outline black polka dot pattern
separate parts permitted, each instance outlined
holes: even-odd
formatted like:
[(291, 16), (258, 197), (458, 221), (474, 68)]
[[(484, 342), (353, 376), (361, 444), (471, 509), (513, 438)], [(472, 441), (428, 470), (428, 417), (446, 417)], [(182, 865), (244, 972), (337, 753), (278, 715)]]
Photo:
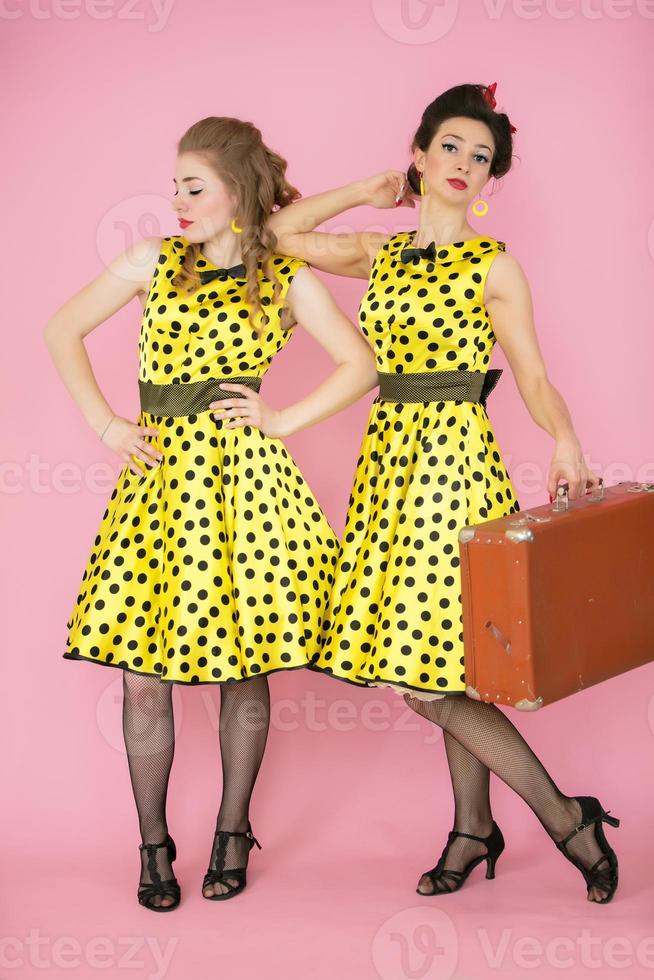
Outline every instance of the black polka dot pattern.
[[(216, 279), (188, 295), (173, 287), (170, 281), (179, 271), (188, 243), (183, 237), (164, 238), (158, 267), (153, 278), (143, 315), (139, 345), (139, 380), (161, 384), (194, 382), (216, 377), (226, 380), (232, 375), (264, 375), (274, 356), (289, 340), (294, 328), (282, 329), (282, 303), (273, 304), (274, 283), (259, 273), (261, 304), (270, 322), (258, 335), (250, 323), (251, 308), (246, 299), (245, 280)], [(274, 272), (283, 285), (282, 298), (297, 269), (306, 264), (299, 260), (277, 255), (273, 261)], [(216, 269), (202, 254), (195, 263), (198, 270)]]
[[(89, 661), (158, 676), (162, 681), (189, 684), (228, 682), (306, 665), (317, 645), (333, 579), (338, 542), (283, 441), (267, 437), (256, 427), (228, 429), (207, 410), (182, 417), (158, 416), (141, 411), (140, 424), (158, 427), (160, 437), (147, 437), (164, 453), (163, 463), (139, 478), (124, 466), (102, 518), (68, 625), (69, 634), (64, 658)], [(244, 374), (263, 377), (275, 353), (287, 343), (293, 328), (281, 329), (281, 303), (272, 304), (272, 285), (260, 271), (261, 292), (271, 321), (258, 338), (249, 324), (244, 281), (217, 280), (186, 296), (167, 284), (181, 264), (186, 239), (171, 237), (163, 240), (162, 251), (144, 312), (140, 340), (140, 380), (163, 385)], [(301, 261), (277, 255), (274, 263), (284, 296)], [(197, 268), (210, 268), (212, 264), (200, 256)]]
[[(458, 531), (465, 526), (520, 510), (485, 408), (479, 403), (457, 400), (405, 403), (384, 401), (378, 396), (373, 403), (357, 466), (329, 609), (321, 638), (321, 647), (311, 666), (358, 685), (386, 684), (436, 694), (460, 693), (465, 690)], [(379, 371), (403, 373), (446, 370), (487, 371), (495, 341), (483, 300), (484, 280), (494, 256), (505, 249), (504, 243), (483, 237), (437, 249), (436, 262), (423, 258), (403, 263), (399, 256), (416, 232), (393, 236), (377, 256), (360, 310), (360, 325), (376, 352)]]

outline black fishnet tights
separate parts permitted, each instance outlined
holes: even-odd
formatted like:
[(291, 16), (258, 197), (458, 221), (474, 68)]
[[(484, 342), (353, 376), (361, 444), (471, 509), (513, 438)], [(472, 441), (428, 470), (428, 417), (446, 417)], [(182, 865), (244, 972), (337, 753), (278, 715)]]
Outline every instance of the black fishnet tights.
[[(536, 815), (552, 839), (559, 842), (580, 822), (581, 808), (575, 800), (562, 794), (515, 726), (495, 705), (476, 701), (464, 696), (450, 696), (438, 700), (424, 701), (407, 694), (404, 701), (416, 712), (444, 730), (445, 744), (455, 797), (455, 830), (486, 837), (493, 827), (489, 796), (489, 776), (491, 770), (522, 797)], [(578, 834), (568, 843), (568, 851), (587, 868), (591, 867), (602, 854), (595, 838), (594, 827), (590, 826)], [(460, 871), (474, 857), (487, 852), (485, 846), (478, 842), (457, 838), (449, 849), (446, 867)], [(420, 878), (419, 890), (427, 895), (435, 890), (428, 877)], [(609, 891), (595, 887), (590, 890), (589, 900), (600, 901)], [(437, 879), (436, 890), (450, 889), (452, 883), (445, 877)]]
[[(265, 749), (269, 727), (270, 705), (268, 679), (264, 676), (222, 685), (219, 727), (223, 780), (222, 799), (216, 823), (216, 830), (243, 832), (248, 830), (250, 801)], [(250, 847), (248, 839), (242, 837), (228, 838), (225, 851), (220, 851), (218, 839), (214, 841), (208, 867), (214, 870), (246, 868)], [(204, 896), (228, 892), (229, 888), (218, 882), (203, 889)], [(229, 883), (235, 887), (239, 882), (227, 877)]]
[[(162, 683), (158, 677), (142, 675), (123, 670), (123, 731), (132, 786), (138, 814), (142, 842), (159, 844), (164, 841), (168, 832), (166, 817), (166, 802), (169, 778), (174, 755), (175, 741), (171, 684)], [(173, 874), (166, 847), (155, 851), (157, 870), (163, 881), (172, 878)], [(152, 883), (152, 878), (147, 867), (148, 851), (141, 850), (142, 866), (140, 884)], [(154, 905), (171, 905), (173, 898), (156, 896), (153, 900)]]
[[(142, 843), (162, 843), (167, 835), (166, 803), (169, 778), (174, 755), (175, 740), (171, 684), (162, 683), (159, 678), (123, 671), (123, 730)], [(268, 735), (270, 708), (268, 682), (266, 676), (221, 686), (219, 731), (223, 778), (222, 799), (215, 830), (244, 831), (248, 829), (250, 800), (263, 756)], [(249, 846), (247, 838), (229, 838), (223, 866), (229, 868), (246, 867)], [(173, 876), (166, 848), (156, 850), (156, 867), (163, 881)], [(147, 868), (147, 851), (141, 851), (142, 867), (140, 884), (151, 883), (152, 879)], [(209, 895), (229, 890), (218, 883), (204, 891)], [(153, 904), (169, 905), (174, 899), (156, 897)], [(215, 868), (216, 849), (212, 848), (210, 866)]]

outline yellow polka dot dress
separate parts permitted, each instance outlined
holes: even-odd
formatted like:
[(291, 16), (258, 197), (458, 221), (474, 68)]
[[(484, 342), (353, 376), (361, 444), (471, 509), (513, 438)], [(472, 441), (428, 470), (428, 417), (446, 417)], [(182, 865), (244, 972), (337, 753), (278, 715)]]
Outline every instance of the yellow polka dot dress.
[[(379, 396), (373, 402), (357, 466), (320, 649), (311, 666), (344, 680), (363, 685), (384, 685), (437, 695), (465, 692), (458, 533), (462, 527), (520, 510), (484, 406), (479, 402), (460, 400), (413, 402), (388, 401)], [(447, 371), (486, 372), (496, 340), (483, 302), (484, 281), (494, 256), (506, 246), (493, 238), (481, 237), (435, 249), (429, 257), (402, 257), (416, 231), (394, 235), (377, 254), (359, 314), (361, 328), (374, 348), (379, 372), (398, 374)]]
[(146, 437), (163, 452), (163, 461), (140, 477), (123, 467), (97, 533), (68, 626), (69, 633), (64, 658), (99, 663), (159, 677), (161, 681), (189, 684), (222, 683), (304, 666), (316, 648), (331, 587), (338, 542), (284, 443), (251, 426), (226, 429), (207, 406), (216, 396), (208, 393), (216, 382), (263, 378), (275, 354), (286, 345), (294, 329), (281, 316), (283, 299), (301, 261), (275, 255), (273, 267), (283, 290), (275, 303), (272, 282), (259, 270), (260, 297), (269, 321), (257, 335), (251, 324), (243, 267), (220, 271), (200, 253), (195, 268), (215, 278), (189, 293), (171, 286), (189, 243), (182, 237), (165, 237), (142, 317), (139, 345), (139, 386), (145, 397), (164, 398), (169, 410), (159, 414), (141, 409), (138, 423), (158, 428), (160, 437)]

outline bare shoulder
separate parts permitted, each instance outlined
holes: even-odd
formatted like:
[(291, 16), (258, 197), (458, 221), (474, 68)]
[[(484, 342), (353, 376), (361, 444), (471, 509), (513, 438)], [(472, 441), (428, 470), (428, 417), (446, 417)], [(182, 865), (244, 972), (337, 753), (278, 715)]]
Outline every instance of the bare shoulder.
[(115, 259), (110, 268), (116, 274), (134, 283), (137, 287), (138, 293), (147, 295), (153, 277), (161, 254), (163, 241), (161, 237), (152, 236), (140, 239), (133, 243)]
[(485, 301), (501, 298), (515, 290), (523, 289), (528, 286), (527, 278), (519, 262), (515, 256), (505, 251), (500, 251), (494, 258), (488, 271), (484, 292)]
[(366, 232), (361, 235), (368, 258), (371, 266), (380, 250), (390, 241), (392, 236), (386, 233), (370, 232)]
[(296, 292), (300, 289), (304, 289), (304, 283), (317, 278), (313, 272), (311, 266), (303, 260), (289, 259), (287, 263), (289, 266), (294, 267), (292, 277), (288, 287), (290, 295), (290, 291)]
[[(292, 308), (296, 304), (324, 294), (328, 292), (327, 288), (321, 280), (315, 273), (309, 264), (302, 262), (295, 270), (287, 292), (287, 297)], [(295, 263), (298, 260), (291, 260)]]
[(161, 254), (162, 238), (146, 238), (133, 243), (103, 268), (101, 272), (69, 298), (53, 315), (47, 325), (56, 323), (56, 331), (63, 330), (80, 337), (84, 337), (136, 297), (144, 305)]

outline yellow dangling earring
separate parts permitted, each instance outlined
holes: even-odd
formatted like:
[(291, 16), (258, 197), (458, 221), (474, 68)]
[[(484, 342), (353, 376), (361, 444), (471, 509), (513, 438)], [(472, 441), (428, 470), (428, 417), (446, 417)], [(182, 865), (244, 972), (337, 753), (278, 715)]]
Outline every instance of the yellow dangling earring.
[(419, 173), (420, 189), (420, 195), (423, 196), (425, 195), (425, 188), (424, 184), (423, 175), (419, 170), (418, 175)]
[(231, 224), (231, 230), (236, 234), (238, 234), (242, 233), (243, 229), (238, 226), (236, 222), (235, 218), (233, 218)]
[(472, 212), (474, 215), (479, 217), (484, 216), (488, 213), (489, 207), (487, 202), (480, 197), (472, 206)]

